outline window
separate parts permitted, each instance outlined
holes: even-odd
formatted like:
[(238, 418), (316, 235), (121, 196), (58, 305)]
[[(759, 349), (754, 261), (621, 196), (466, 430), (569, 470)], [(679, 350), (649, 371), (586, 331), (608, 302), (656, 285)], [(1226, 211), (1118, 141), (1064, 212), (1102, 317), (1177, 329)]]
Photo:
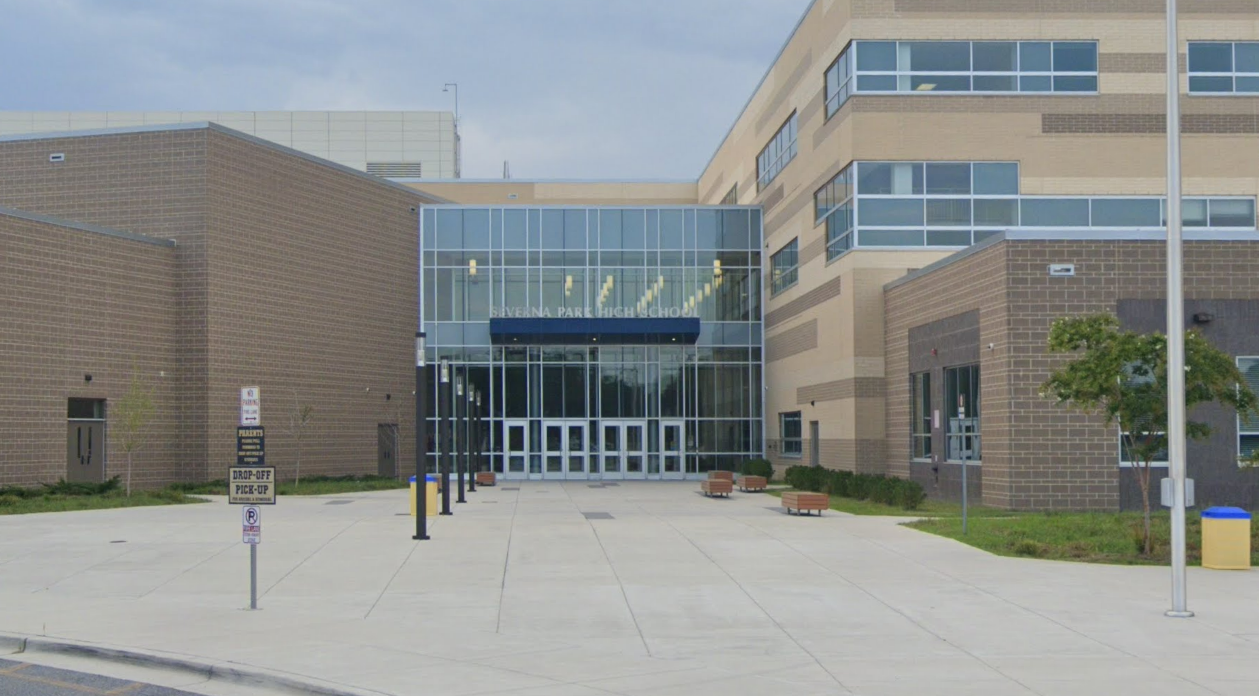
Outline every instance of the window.
[(854, 63), (851, 59), (850, 44), (826, 70), (824, 83), (825, 85), (826, 115), (828, 119), (841, 108), (851, 95), (853, 88)]
[(980, 436), (980, 368), (978, 364), (944, 369), (945, 397), (947, 456), (950, 461), (977, 461), (981, 459)]
[(794, 239), (786, 245), (771, 257), (771, 294), (776, 294), (794, 285), (798, 279), (798, 239)]
[(1189, 93), (1193, 94), (1236, 95), (1259, 95), (1259, 42), (1190, 42), (1188, 48)]
[[(845, 61), (847, 50), (827, 72), (828, 117), (831, 113), (832, 83), (835, 89), (836, 109), (851, 92), (937, 93), (1033, 93), (1037, 92), (1094, 93), (1098, 92), (1098, 46), (1096, 41), (901, 41), (854, 41), (856, 61)], [(848, 85), (855, 78), (855, 89)], [(845, 77), (844, 69), (853, 73)]]
[(722, 199), (720, 203), (722, 205), (736, 205), (738, 201), (738, 192), (737, 190), (738, 186), (736, 182)]
[(852, 247), (852, 225), (855, 206), (854, 201), (853, 166), (849, 165), (842, 170), (829, 182), (820, 188), (815, 194), (816, 224), (826, 223), (827, 261), (836, 258)]
[[(1166, 466), (1168, 461), (1166, 435), (1164, 431), (1154, 430), (1151, 422), (1131, 423), (1121, 422), (1119, 435), (1120, 467), (1127, 467), (1145, 464), (1141, 449), (1151, 446), (1157, 447), (1150, 462), (1152, 466)], [(1145, 398), (1159, 398), (1157, 386), (1149, 365), (1142, 363), (1134, 363), (1125, 367), (1128, 384), (1127, 388), (1141, 390), (1140, 394)]]
[(929, 372), (924, 372), (911, 375), (911, 388), (912, 394), (911, 411), (911, 458), (918, 460), (930, 459), (932, 454), (931, 427), (932, 423), (931, 392), (931, 376)]
[(780, 413), (780, 428), (781, 450), (784, 457), (802, 457), (802, 430), (801, 411)]
[[(1238, 460), (1248, 459), (1259, 450), (1259, 415), (1253, 415), (1248, 418), (1238, 417)], [(1238, 357), (1237, 362), (1238, 368), (1242, 372), (1246, 386), (1255, 392), (1259, 394), (1259, 357)]]
[(758, 156), (757, 162), (758, 182), (758, 191), (768, 185), (797, 154), (797, 115), (794, 111), (787, 120), (780, 128)]

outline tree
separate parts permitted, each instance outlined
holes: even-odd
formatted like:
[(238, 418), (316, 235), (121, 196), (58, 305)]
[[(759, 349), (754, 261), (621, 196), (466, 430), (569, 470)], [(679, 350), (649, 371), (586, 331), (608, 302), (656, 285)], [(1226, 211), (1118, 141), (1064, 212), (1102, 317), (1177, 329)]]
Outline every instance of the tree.
[(295, 471), (295, 485), (300, 485), (300, 471), (303, 439), (313, 420), (315, 410), (313, 404), (301, 401), (295, 391), (293, 397), (293, 406), (288, 415), (288, 422), (285, 428), (286, 433), (295, 438), (296, 444)]
[[(1167, 337), (1160, 333), (1143, 334), (1119, 329), (1118, 319), (1109, 315), (1058, 318), (1051, 327), (1048, 343), (1050, 353), (1074, 353), (1079, 356), (1057, 369), (1041, 387), (1041, 395), (1085, 413), (1103, 416), (1108, 426), (1118, 425), (1142, 494), (1145, 555), (1152, 554), (1150, 490), (1152, 462), (1167, 449)], [(1244, 416), (1254, 412), (1257, 397), (1248, 389), (1232, 357), (1210, 344), (1197, 329), (1185, 333), (1185, 409), (1204, 403), (1217, 402), (1230, 406)], [(1185, 436), (1193, 440), (1208, 437), (1211, 431), (1206, 423), (1187, 420)]]
[(114, 407), (117, 419), (113, 426), (117, 432), (127, 460), (126, 482), (125, 487), (127, 496), (131, 496), (131, 476), (134, 453), (145, 445), (149, 436), (149, 427), (155, 408), (151, 389), (143, 380), (133, 367), (129, 389), (117, 402)]

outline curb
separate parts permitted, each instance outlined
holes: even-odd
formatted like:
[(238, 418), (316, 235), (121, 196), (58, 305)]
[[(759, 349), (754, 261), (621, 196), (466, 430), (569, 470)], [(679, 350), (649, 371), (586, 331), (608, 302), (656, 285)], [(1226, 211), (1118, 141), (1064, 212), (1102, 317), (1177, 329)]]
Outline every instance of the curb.
[(382, 696), (386, 693), (333, 685), (313, 679), (307, 680), (284, 673), (236, 664), (108, 647), (90, 643), (0, 634), (0, 654), (10, 659), (24, 653), (39, 653), (56, 654), (101, 661), (190, 674), (207, 680), (264, 688), (293, 694), (323, 696)]

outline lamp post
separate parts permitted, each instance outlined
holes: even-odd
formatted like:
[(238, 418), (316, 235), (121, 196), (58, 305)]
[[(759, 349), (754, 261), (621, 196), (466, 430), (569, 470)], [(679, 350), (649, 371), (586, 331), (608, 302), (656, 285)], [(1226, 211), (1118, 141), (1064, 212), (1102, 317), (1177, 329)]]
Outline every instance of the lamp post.
[(427, 497), (426, 476), (427, 442), (426, 381), (425, 377), (426, 367), (426, 334), (422, 331), (417, 331), (415, 337), (416, 362), (415, 411), (416, 426), (415, 449), (416, 505), (417, 513), (414, 540), (426, 540), (430, 538), (427, 533)]
[(448, 92), (453, 90), (454, 98), (454, 109), (455, 171), (455, 178), (460, 178), (461, 174), (461, 148), (459, 128), (458, 83), (445, 83), (442, 92)]
[(468, 468), (468, 492), (476, 492), (476, 472), (479, 468), (478, 446), (479, 420), (479, 413), (477, 408), (479, 391), (471, 383), (469, 374), (468, 398), (469, 418), (469, 442), (470, 464)]
[(441, 515), (451, 515), (449, 485), (451, 436), (450, 419), (450, 367), (448, 359), (443, 358), (440, 363), (440, 383), (439, 387), (440, 403), (440, 429), (439, 433), (440, 447), (440, 458), (439, 475), (442, 491), (442, 508)]
[(1185, 525), (1186, 459), (1185, 368), (1182, 270), (1182, 242), (1180, 122), (1180, 90), (1176, 0), (1167, 0), (1167, 36), (1167, 280), (1168, 408), (1168, 432), (1169, 473), (1172, 480), (1171, 532), (1172, 608), (1165, 615), (1184, 619), (1194, 615), (1187, 607), (1186, 590), (1186, 534)]
[(465, 473), (467, 466), (467, 434), (466, 425), (468, 408), (467, 407), (467, 400), (464, 394), (464, 374), (460, 374), (456, 370), (455, 387), (455, 423), (457, 431), (456, 442), (458, 453), (456, 459), (458, 494), (457, 503), (466, 503), (465, 494)]

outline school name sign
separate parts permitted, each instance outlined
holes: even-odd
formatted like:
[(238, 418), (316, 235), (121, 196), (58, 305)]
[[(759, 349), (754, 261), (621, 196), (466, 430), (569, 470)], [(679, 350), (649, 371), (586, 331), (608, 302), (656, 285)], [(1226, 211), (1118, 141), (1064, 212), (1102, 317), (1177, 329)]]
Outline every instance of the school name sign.
[(675, 318), (691, 317), (696, 316), (693, 308), (666, 307), (653, 307), (642, 309), (631, 307), (566, 308), (528, 307), (490, 307), (490, 319), (507, 318)]

